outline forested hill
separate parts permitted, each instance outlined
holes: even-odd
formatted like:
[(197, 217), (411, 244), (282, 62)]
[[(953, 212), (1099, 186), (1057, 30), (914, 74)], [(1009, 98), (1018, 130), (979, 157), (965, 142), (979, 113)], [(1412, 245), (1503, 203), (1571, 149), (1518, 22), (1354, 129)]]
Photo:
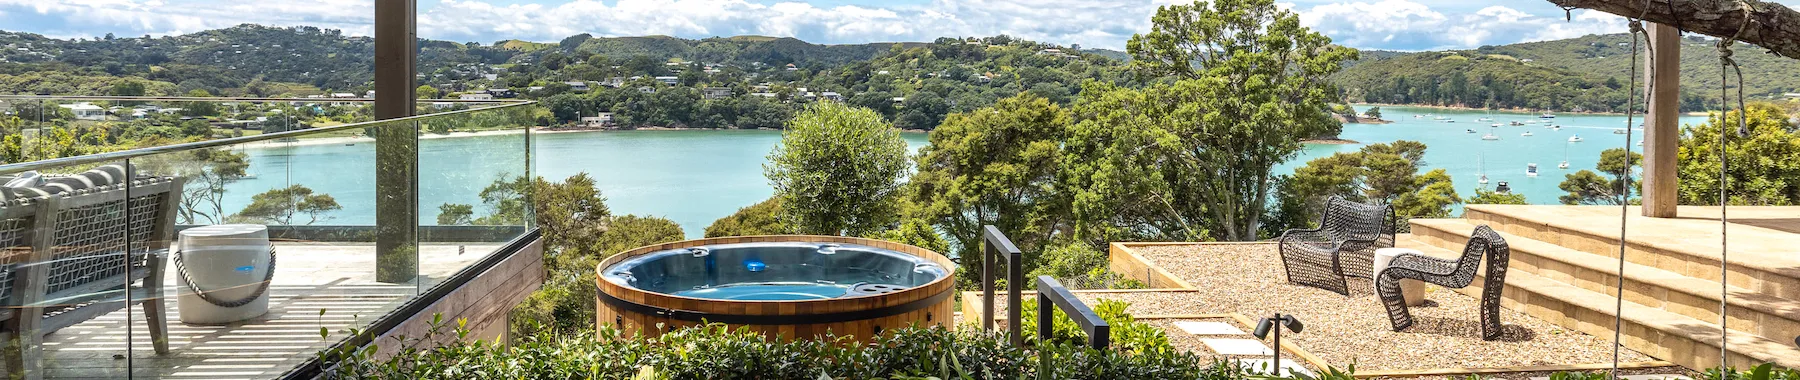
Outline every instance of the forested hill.
[[(1630, 36), (1626, 34), (1584, 36), (1580, 38), (1483, 47), (1475, 49), (1408, 53), (1365, 51), (1361, 60), (1333, 77), (1352, 101), (1554, 110), (1623, 111), (1630, 65)], [(1734, 57), (1743, 69), (1746, 95), (1752, 99), (1780, 97), (1783, 93), (1800, 92), (1800, 61), (1769, 55), (1764, 49), (1739, 43)], [(1720, 83), (1718, 59), (1713, 38), (1687, 37), (1682, 44), (1683, 110), (1696, 111), (1717, 107)]]
[[(366, 36), (345, 36), (338, 30), (309, 27), (270, 27), (249, 24), (176, 36), (154, 37), (107, 36), (102, 38), (62, 40), (29, 33), (0, 31), (0, 73), (15, 76), (35, 72), (39, 78), (4, 78), (0, 85), (5, 92), (36, 92), (58, 94), (97, 94), (118, 77), (136, 77), (179, 86), (166, 90), (151, 82), (152, 91), (184, 93), (197, 87), (214, 93), (241, 88), (249, 95), (272, 95), (285, 91), (350, 91), (367, 87), (372, 77), (373, 39)], [(551, 70), (598, 55), (613, 65), (659, 66), (672, 59), (733, 65), (787, 65), (818, 68), (868, 60), (890, 51), (895, 43), (820, 45), (789, 38), (746, 36), (690, 40), (664, 36), (601, 38), (584, 35), (568, 37), (559, 43), (538, 43), (510, 40), (487, 44), (421, 40), (420, 72), (437, 81), (473, 80), (499, 71), (493, 67), (527, 69), (533, 64), (552, 65)], [(927, 45), (923, 43), (903, 43), (908, 47)], [(293, 84), (314, 87), (296, 89)]]

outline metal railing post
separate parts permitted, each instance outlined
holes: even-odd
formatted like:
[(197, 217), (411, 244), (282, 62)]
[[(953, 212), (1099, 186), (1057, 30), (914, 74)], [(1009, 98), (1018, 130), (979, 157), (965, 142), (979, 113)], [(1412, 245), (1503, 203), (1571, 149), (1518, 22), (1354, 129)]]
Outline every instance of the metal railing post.
[[(1088, 336), (1087, 346), (1093, 349), (1102, 350), (1110, 347), (1110, 325), (1052, 276), (1038, 276), (1036, 280), (1038, 309), (1037, 324), (1038, 344), (1049, 345), (1054, 337), (1054, 310), (1059, 309), (1077, 324)], [(1047, 379), (1050, 366), (1049, 349), (1039, 349), (1039, 379)]]
[(1008, 323), (1009, 341), (1016, 347), (1023, 347), (1022, 323), (1022, 286), (1024, 282), (1022, 267), (1022, 254), (1009, 238), (992, 225), (984, 225), (983, 230), (981, 260), (983, 264), (982, 273), (983, 302), (984, 312), (982, 316), (984, 330), (991, 331), (994, 317), (994, 284), (993, 267), (1004, 260), (1007, 267), (1006, 277), (1008, 282)]
[(982, 264), (981, 275), (981, 285), (983, 293), (983, 304), (982, 325), (984, 331), (993, 331), (995, 308), (992, 269), (994, 265), (993, 244), (984, 239), (978, 261)]

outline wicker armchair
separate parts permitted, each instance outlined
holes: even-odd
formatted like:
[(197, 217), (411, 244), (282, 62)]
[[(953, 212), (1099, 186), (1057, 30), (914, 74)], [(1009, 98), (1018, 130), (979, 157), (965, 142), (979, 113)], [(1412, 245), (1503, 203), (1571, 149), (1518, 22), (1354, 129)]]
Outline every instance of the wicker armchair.
[[(86, 180), (63, 181), (64, 186), (46, 194), (40, 189), (27, 189), (39, 194), (22, 198), (16, 188), (10, 199), (0, 200), (0, 281), (0, 303), (5, 306), (0, 318), (0, 339), (18, 348), (3, 350), (7, 376), (30, 379), (41, 378), (42, 336), (140, 302), (156, 354), (168, 353), (166, 312), (163, 303), (164, 258), (173, 235), (176, 210), (183, 180), (165, 177), (139, 177), (126, 181), (120, 175), (115, 183)], [(96, 185), (89, 187), (72, 185), (78, 181)], [(122, 173), (124, 168), (108, 168)]]
[(1334, 196), (1328, 200), (1318, 228), (1287, 230), (1280, 239), (1279, 250), (1289, 282), (1333, 291), (1345, 295), (1349, 295), (1347, 277), (1372, 278), (1373, 257), (1375, 249), (1393, 247), (1395, 240), (1395, 217), (1391, 206), (1386, 204), (1363, 204)]
[(1471, 284), (1485, 255), (1487, 267), (1482, 291), (1480, 315), (1483, 339), (1488, 340), (1500, 339), (1502, 333), (1499, 312), (1509, 258), (1508, 244), (1488, 226), (1482, 225), (1475, 229), (1461, 257), (1454, 261), (1416, 254), (1403, 254), (1394, 258), (1386, 269), (1381, 272), (1375, 282), (1376, 289), (1388, 312), (1394, 331), (1400, 331), (1412, 325), (1413, 321), (1403, 298), (1400, 285), (1401, 279), (1413, 279), (1450, 288), (1462, 288)]

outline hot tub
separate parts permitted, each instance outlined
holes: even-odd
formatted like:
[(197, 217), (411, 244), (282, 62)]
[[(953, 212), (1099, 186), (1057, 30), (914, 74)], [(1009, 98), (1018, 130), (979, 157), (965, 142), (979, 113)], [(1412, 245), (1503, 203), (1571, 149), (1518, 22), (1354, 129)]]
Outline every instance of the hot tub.
[(614, 255), (598, 264), (597, 325), (612, 325), (630, 334), (657, 335), (667, 330), (709, 322), (745, 327), (772, 337), (812, 339), (828, 332), (864, 340), (886, 329), (908, 326), (949, 326), (954, 300), (954, 263), (938, 253), (909, 245), (870, 239), (824, 236), (785, 235), (702, 239), (643, 247)]

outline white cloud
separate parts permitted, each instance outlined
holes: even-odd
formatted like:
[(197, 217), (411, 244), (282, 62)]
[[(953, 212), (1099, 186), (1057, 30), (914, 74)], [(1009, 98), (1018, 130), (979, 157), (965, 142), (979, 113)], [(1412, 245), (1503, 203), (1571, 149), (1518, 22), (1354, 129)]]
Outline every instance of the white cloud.
[[(852, 43), (931, 40), (938, 37), (1008, 35), (1040, 41), (1120, 49), (1132, 34), (1147, 30), (1155, 7), (1189, 0), (921, 0), (895, 5), (817, 5), (804, 0), (572, 0), (555, 4), (517, 3), (510, 0), (444, 0), (421, 10), (418, 21), (422, 38), (485, 42), (507, 39), (554, 41), (579, 32), (605, 36), (671, 35), (690, 38), (751, 34), (790, 37), (817, 43)], [(1624, 32), (1624, 19), (1595, 11), (1576, 11), (1572, 22), (1564, 20), (1562, 11), (1547, 3), (1490, 1), (1486, 4), (1437, 0), (1280, 0), (1279, 7), (1299, 12), (1304, 23), (1346, 45), (1361, 48), (1412, 50), (1476, 47), (1482, 45), (1576, 37), (1587, 34)], [(0, 28), (40, 33), (56, 37), (90, 37), (108, 33), (123, 35), (186, 33), (247, 23), (281, 26), (308, 25), (342, 30), (351, 35), (368, 35), (372, 29), (373, 0), (246, 1), (242, 0), (0, 0)], [(1781, 0), (1792, 5), (1800, 0)]]
[(1349, 2), (1326, 4), (1300, 9), (1303, 23), (1334, 38), (1336, 42), (1356, 47), (1405, 50), (1423, 50), (1453, 48), (1471, 48), (1480, 46), (1578, 37), (1587, 34), (1620, 33), (1626, 30), (1623, 18), (1596, 11), (1582, 10), (1574, 12), (1574, 20), (1538, 15), (1501, 5), (1488, 6), (1469, 13), (1447, 14), (1420, 3), (1407, 0), (1382, 0), (1378, 2)]

